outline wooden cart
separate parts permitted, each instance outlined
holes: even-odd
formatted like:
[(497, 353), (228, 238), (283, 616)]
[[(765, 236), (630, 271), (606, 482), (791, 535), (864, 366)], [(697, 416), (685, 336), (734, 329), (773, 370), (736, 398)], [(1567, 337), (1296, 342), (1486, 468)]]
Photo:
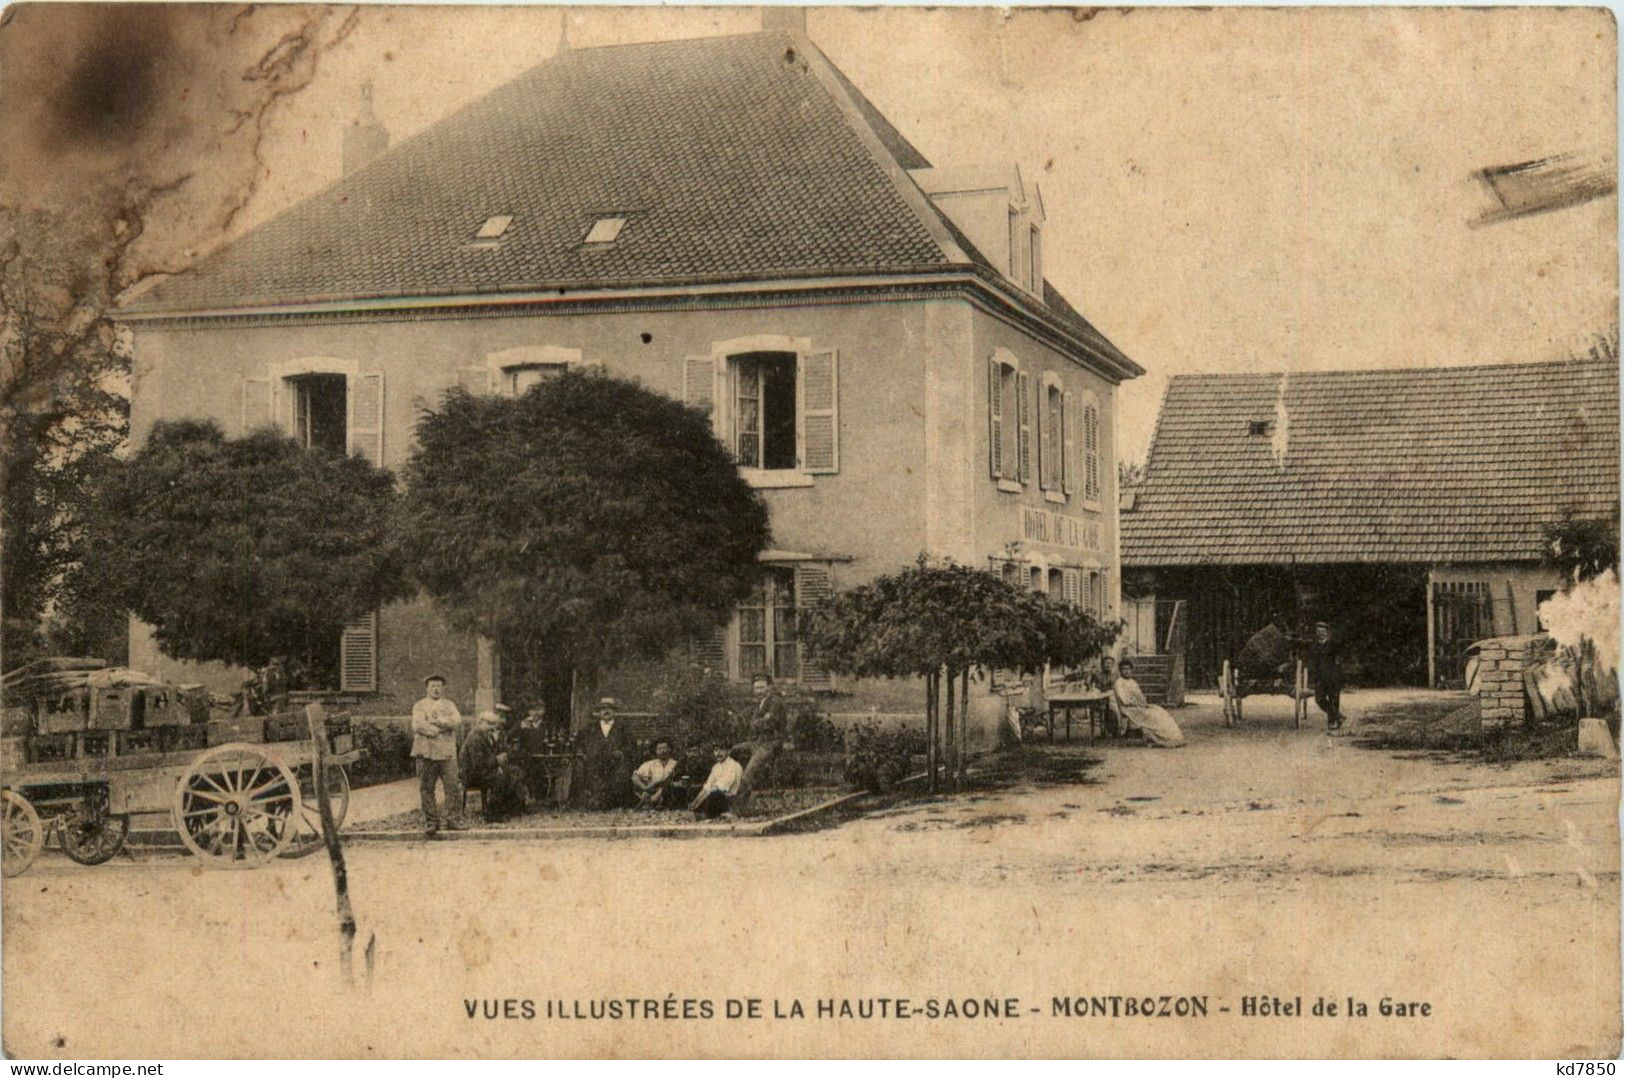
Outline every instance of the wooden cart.
[[(101, 687), (57, 672), (17, 705), (18, 692), (8, 692), (8, 706), (26, 710), (27, 735), (0, 739), (0, 867), (8, 877), (27, 871), (54, 832), (64, 853), (79, 864), (101, 864), (119, 853), (133, 824), (141, 830), (175, 830), (183, 845), (206, 865), (221, 868), (254, 868), (276, 857), (303, 857), (323, 844), (313, 778), (315, 747), (301, 713), (239, 719), (196, 721), (208, 711), (183, 706), (184, 689), (159, 683)], [(343, 823), (350, 789), (344, 767), (359, 758), (346, 718), (329, 719), (327, 778), (335, 823)]]
[(1242, 700), (1249, 695), (1285, 693), (1293, 699), (1293, 728), (1301, 728), (1312, 694), (1309, 685), (1307, 668), (1302, 658), (1294, 660), (1292, 682), (1290, 688), (1281, 678), (1259, 679), (1242, 677), (1239, 671), (1228, 659), (1223, 662), (1220, 675), (1219, 686), (1226, 726), (1238, 726), (1242, 718)]

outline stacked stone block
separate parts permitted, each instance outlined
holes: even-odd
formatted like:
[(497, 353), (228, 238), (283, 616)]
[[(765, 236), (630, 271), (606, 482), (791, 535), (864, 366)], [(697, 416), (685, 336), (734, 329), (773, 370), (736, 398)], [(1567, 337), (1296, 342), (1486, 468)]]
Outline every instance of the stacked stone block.
[(1478, 670), (1474, 685), (1480, 702), (1481, 723), (1484, 728), (1494, 728), (1513, 723), (1522, 723), (1526, 716), (1524, 671), (1547, 656), (1553, 646), (1550, 637), (1543, 635), (1494, 638), (1478, 644)]

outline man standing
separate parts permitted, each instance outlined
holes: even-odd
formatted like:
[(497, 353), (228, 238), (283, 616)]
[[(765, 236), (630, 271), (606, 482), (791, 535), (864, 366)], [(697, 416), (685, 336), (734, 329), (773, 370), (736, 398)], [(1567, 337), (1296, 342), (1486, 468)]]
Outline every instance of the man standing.
[[(425, 680), (425, 696), (414, 705), (412, 716), (413, 741), (412, 752), (420, 784), (420, 796), (427, 836), (434, 837), (443, 823), (448, 830), (463, 830), (467, 827), (460, 818), (461, 789), (459, 779), (456, 742), (456, 733), (461, 723), (461, 716), (455, 704), (444, 697), (445, 677), (433, 674)], [(442, 787), (445, 806), (444, 812), (438, 812), (435, 799), (435, 784), (438, 779)]]
[(700, 791), (689, 806), (698, 818), (712, 819), (719, 817), (729, 820), (733, 819), (733, 807), (742, 788), (744, 772), (725, 747), (719, 744), (713, 747), (714, 765)]
[(1333, 640), (1329, 623), (1317, 621), (1307, 663), (1310, 681), (1313, 686), (1316, 704), (1327, 717), (1327, 730), (1334, 731), (1342, 727), (1344, 721), (1340, 706), (1340, 697), (1342, 686), (1342, 673), (1340, 665), (1340, 645)]
[(770, 677), (759, 673), (752, 678), (752, 689), (757, 701), (749, 727), (748, 740), (734, 747), (733, 752), (748, 755), (734, 800), (742, 804), (748, 797), (755, 783), (760, 780), (761, 773), (784, 746), (789, 734), (789, 709), (783, 696), (777, 689)]
[(594, 707), (591, 722), (578, 734), (578, 747), (583, 763), (586, 800), (590, 808), (601, 809), (617, 807), (626, 800), (626, 787), (631, 768), (627, 761), (629, 747), (625, 725), (618, 722), (618, 701), (611, 697), (603, 697)]

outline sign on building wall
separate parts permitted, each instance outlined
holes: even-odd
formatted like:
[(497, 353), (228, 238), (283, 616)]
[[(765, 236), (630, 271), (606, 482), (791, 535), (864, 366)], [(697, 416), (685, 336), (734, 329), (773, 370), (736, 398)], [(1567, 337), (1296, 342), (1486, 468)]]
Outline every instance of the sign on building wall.
[(1103, 547), (1101, 526), (1099, 522), (1078, 519), (1042, 509), (1024, 508), (1022, 518), (1022, 538), (1027, 541), (1070, 547), (1097, 553), (1101, 552)]

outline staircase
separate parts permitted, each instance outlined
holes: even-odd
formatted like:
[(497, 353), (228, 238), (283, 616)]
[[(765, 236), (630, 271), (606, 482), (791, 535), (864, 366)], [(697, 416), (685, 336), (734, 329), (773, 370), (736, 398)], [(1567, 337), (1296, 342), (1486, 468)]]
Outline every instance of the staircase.
[(1132, 657), (1135, 678), (1149, 703), (1165, 706), (1179, 706), (1183, 704), (1184, 679), (1183, 674), (1183, 655), (1137, 655)]

